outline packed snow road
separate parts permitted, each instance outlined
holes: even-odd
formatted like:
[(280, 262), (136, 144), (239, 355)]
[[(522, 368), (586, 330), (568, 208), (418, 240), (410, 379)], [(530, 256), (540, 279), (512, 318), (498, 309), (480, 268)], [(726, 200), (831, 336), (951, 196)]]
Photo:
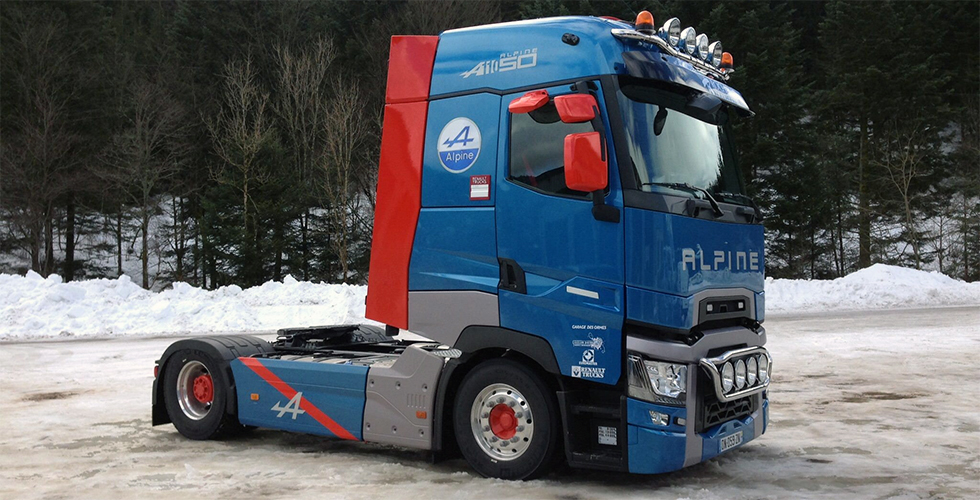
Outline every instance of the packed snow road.
[(426, 453), (263, 430), (230, 441), (197, 443), (180, 437), (172, 426), (150, 427), (149, 406), (153, 362), (174, 338), (152, 338), (0, 344), (0, 498), (170, 498), (189, 495), (212, 498), (470, 498), (490, 495), (501, 498), (980, 498), (980, 388), (976, 374), (980, 342), (980, 306), (892, 311), (873, 311), (770, 317), (766, 324), (774, 363), (770, 426), (767, 435), (717, 459), (671, 474), (651, 477), (595, 472), (560, 472), (534, 482), (509, 482), (479, 478), (460, 460), (430, 465)]

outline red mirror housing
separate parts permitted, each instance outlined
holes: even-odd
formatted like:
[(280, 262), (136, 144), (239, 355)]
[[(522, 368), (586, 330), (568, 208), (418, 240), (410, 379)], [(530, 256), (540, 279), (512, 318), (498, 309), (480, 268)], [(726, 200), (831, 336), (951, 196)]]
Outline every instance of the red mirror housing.
[(579, 123), (591, 121), (597, 115), (598, 106), (594, 97), (590, 94), (569, 94), (555, 97), (554, 101), (561, 121), (565, 123)]
[(586, 192), (591, 192), (604, 189), (608, 186), (608, 169), (606, 157), (602, 148), (601, 138), (599, 132), (569, 134), (565, 138), (564, 147), (565, 183), (569, 189)]
[(512, 113), (518, 114), (530, 112), (542, 107), (549, 102), (549, 93), (545, 90), (538, 90), (529, 92), (518, 98), (513, 100), (508, 106), (508, 110)]

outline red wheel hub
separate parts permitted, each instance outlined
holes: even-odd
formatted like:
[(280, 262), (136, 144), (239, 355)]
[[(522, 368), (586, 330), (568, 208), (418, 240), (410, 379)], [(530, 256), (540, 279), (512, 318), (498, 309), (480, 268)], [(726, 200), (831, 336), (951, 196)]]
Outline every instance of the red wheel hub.
[(198, 401), (202, 403), (211, 403), (213, 400), (214, 390), (212, 378), (206, 374), (204, 375), (200, 375), (194, 379), (193, 386), (193, 394), (195, 398)]
[(511, 438), (515, 435), (518, 424), (518, 420), (513, 409), (505, 404), (497, 404), (490, 412), (489, 420), (491, 429), (494, 435), (501, 439), (507, 440)]

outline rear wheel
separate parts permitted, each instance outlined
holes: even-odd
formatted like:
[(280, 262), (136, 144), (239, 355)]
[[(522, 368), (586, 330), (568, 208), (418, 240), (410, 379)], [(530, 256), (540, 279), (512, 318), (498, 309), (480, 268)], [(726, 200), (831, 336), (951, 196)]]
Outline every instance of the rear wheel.
[(531, 479), (546, 474), (558, 459), (560, 451), (559, 445), (560, 425), (558, 418), (557, 405), (551, 392), (539, 376), (529, 369), (513, 361), (500, 359), (488, 362), (477, 367), (465, 377), (459, 389), (454, 407), (454, 426), (457, 442), (464, 457), (477, 472), (485, 476), (507, 479)]
[(217, 438), (240, 432), (243, 428), (234, 416), (227, 414), (230, 385), (220, 370), (220, 364), (204, 352), (193, 350), (183, 350), (173, 354), (164, 369), (164, 400), (169, 417), (178, 431), (188, 438), (200, 440)]

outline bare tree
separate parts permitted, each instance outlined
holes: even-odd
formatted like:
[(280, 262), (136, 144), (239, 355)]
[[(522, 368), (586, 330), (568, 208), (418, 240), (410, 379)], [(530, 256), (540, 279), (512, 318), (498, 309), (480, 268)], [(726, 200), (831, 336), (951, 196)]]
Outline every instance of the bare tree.
[(19, 68), (14, 79), (3, 84), (14, 86), (21, 100), (10, 122), (14, 125), (4, 131), (0, 170), (2, 195), (0, 199), (19, 242), (30, 257), (32, 269), (44, 275), (54, 272), (54, 222), (56, 202), (72, 188), (73, 166), (72, 150), (77, 146), (78, 138), (72, 131), (70, 107), (78, 92), (69, 73), (77, 48), (62, 42), (60, 35), (66, 28), (63, 19), (51, 20), (36, 12), (19, 12), (12, 13), (6, 25), (8, 39), (13, 45), (4, 47), (4, 64), (16, 64)]
[(259, 157), (264, 146), (273, 138), (275, 131), (268, 116), (269, 94), (259, 88), (251, 54), (244, 59), (226, 63), (222, 77), (224, 85), (219, 111), (213, 116), (204, 118), (207, 129), (211, 137), (213, 148), (221, 162), (211, 166), (211, 176), (216, 182), (233, 187), (241, 194), (242, 224), (247, 233), (254, 232), (253, 215), (250, 210), (255, 204), (250, 190), (268, 179), (268, 172), (260, 166)]
[(157, 82), (141, 81), (131, 86), (129, 100), (131, 104), (127, 128), (114, 138), (111, 149), (105, 154), (109, 168), (102, 171), (100, 176), (116, 186), (120, 194), (124, 195), (135, 209), (140, 240), (139, 256), (142, 273), (142, 286), (148, 289), (151, 285), (149, 277), (150, 241), (150, 223), (158, 208), (158, 196), (165, 183), (177, 173), (186, 154), (182, 140), (184, 119), (184, 112), (177, 101)]
[(918, 194), (913, 191), (915, 181), (928, 173), (924, 167), (923, 132), (921, 126), (913, 125), (902, 132), (896, 127), (891, 127), (892, 133), (883, 139), (883, 150), (881, 158), (874, 162), (882, 168), (890, 185), (894, 188), (899, 197), (903, 211), (902, 224), (913, 251), (914, 262), (917, 269), (921, 268), (922, 259), (921, 248), (921, 241), (916, 218), (914, 214), (913, 203)]
[[(328, 71), (335, 56), (334, 44), (328, 39), (317, 39), (309, 50), (295, 54), (286, 47), (279, 45), (274, 50), (277, 71), (276, 90), (277, 97), (272, 106), (283, 126), (284, 137), (290, 149), (293, 162), (292, 168), (303, 193), (314, 193), (317, 182), (315, 178), (317, 163), (323, 154), (325, 122), (327, 118), (327, 81)], [(299, 196), (303, 207), (303, 213), (300, 220), (301, 240), (301, 266), (304, 280), (309, 279), (309, 238), (311, 197)]]
[(365, 168), (366, 162), (362, 161), (358, 152), (370, 129), (370, 122), (364, 119), (359, 87), (354, 81), (338, 77), (332, 85), (333, 95), (327, 107), (325, 131), (326, 154), (320, 164), (324, 178), (322, 192), (328, 204), (328, 212), (333, 234), (330, 240), (340, 262), (342, 279), (347, 281), (350, 269), (349, 254), (352, 232), (361, 207), (361, 201), (355, 180), (360, 170)]

